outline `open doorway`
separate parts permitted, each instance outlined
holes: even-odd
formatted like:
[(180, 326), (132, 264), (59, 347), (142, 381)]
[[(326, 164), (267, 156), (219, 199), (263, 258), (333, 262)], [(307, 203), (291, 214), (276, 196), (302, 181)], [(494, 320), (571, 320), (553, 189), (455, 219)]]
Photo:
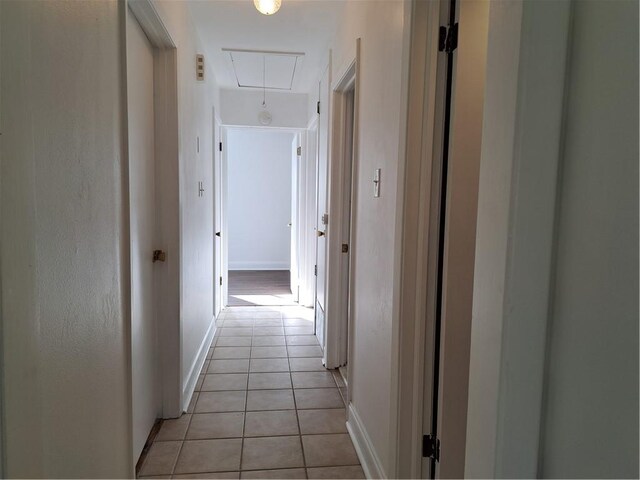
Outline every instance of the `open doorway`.
[(226, 152), (224, 158), (225, 165), (226, 197), (223, 201), (226, 221), (223, 227), (223, 234), (227, 240), (227, 275), (228, 280), (226, 306), (296, 305), (292, 289), (294, 241), (294, 222), (296, 193), (294, 189), (297, 163), (292, 147), (297, 135), (292, 132), (272, 129), (226, 128)]

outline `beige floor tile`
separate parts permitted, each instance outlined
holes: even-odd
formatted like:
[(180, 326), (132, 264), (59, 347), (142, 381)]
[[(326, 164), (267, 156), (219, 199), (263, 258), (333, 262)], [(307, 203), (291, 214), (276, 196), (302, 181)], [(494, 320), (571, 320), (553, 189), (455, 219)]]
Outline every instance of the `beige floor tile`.
[(318, 346), (288, 346), (287, 348), (289, 357), (322, 357), (322, 349)]
[(191, 418), (191, 414), (183, 414), (180, 418), (163, 420), (161, 427), (154, 440), (155, 441), (184, 440), (185, 435)]
[(256, 347), (259, 346), (285, 346), (285, 336), (282, 335), (278, 336), (256, 336), (252, 338), (252, 346)]
[(223, 328), (242, 328), (253, 327), (255, 323), (255, 319), (241, 318), (233, 319), (229, 318), (223, 321)]
[(192, 396), (190, 400), (190, 402), (187, 409), (187, 413), (193, 413), (195, 409), (195, 405), (196, 405), (199, 394), (199, 392), (195, 391)]
[(309, 479), (364, 479), (365, 477), (363, 470), (360, 466), (345, 466), (343, 467), (330, 467), (308, 468), (307, 473)]
[(333, 434), (331, 435), (303, 435), (302, 440), (304, 449), (306, 464), (308, 467), (321, 466), (338, 466), (359, 465), (358, 459), (350, 438), (348, 434)]
[(256, 319), (254, 325), (256, 327), (282, 327), (283, 325), (282, 321), (281, 319), (271, 318), (264, 318), (262, 319)]
[(244, 411), (246, 391), (222, 391), (220, 392), (201, 392), (199, 395), (194, 412), (199, 413), (230, 412)]
[(182, 442), (178, 441), (168, 441), (164, 442), (154, 442), (148, 452), (139, 473), (141, 476), (162, 475), (171, 474), (173, 470)]
[(339, 390), (341, 396), (345, 405), (347, 405), (348, 401), (348, 394), (347, 387), (340, 387)]
[(247, 373), (249, 369), (249, 359), (235, 359), (233, 360), (212, 360), (209, 366), (208, 372), (209, 374), (218, 373)]
[(244, 433), (244, 437), (272, 436), (285, 435), (299, 435), (297, 415), (295, 410), (285, 410), (283, 411), (269, 411), (247, 412), (246, 416)]
[(334, 388), (337, 386), (332, 374), (327, 371), (322, 372), (293, 372), (291, 375), (294, 388)]
[(300, 429), (302, 434), (320, 434), (347, 433), (346, 424), (346, 413), (345, 409), (320, 409), (316, 410), (300, 410), (298, 414)]
[(188, 430), (186, 436), (186, 440), (242, 437), (243, 431), (244, 413), (238, 412), (232, 413), (217, 413), (195, 414), (193, 416)]
[(209, 472), (207, 473), (189, 474), (185, 474), (175, 475), (171, 478), (178, 479), (203, 479), (218, 480), (216, 479), (225, 480), (232, 480), (239, 479), (240, 472), (229, 472), (213, 473)]
[(233, 336), (253, 336), (253, 328), (249, 327), (229, 327), (223, 326), (220, 330), (220, 337)]
[(291, 378), (289, 373), (283, 373), (250, 373), (249, 375), (248, 390), (254, 390), (283, 389), (291, 388)]
[(295, 396), (296, 404), (298, 409), (314, 409), (337, 408), (344, 408), (344, 404), (337, 388), (322, 388), (318, 389), (295, 389)]
[(250, 373), (265, 372), (289, 372), (289, 364), (288, 359), (284, 358), (280, 358), (258, 359), (254, 358), (250, 360)]
[(242, 439), (236, 439), (210, 440), (201, 440), (185, 441), (179, 456), (175, 469), (175, 473), (196, 473), (230, 471), (235, 471), (239, 470), (240, 459), (242, 444)]
[(255, 346), (251, 348), (251, 358), (287, 358), (287, 348), (284, 346), (261, 346), (255, 347)]
[(247, 392), (247, 411), (276, 410), (295, 409), (293, 390), (289, 389), (287, 390), (255, 390)]
[(237, 359), (248, 358), (250, 357), (251, 347), (215, 347), (213, 354), (212, 359)]
[(306, 474), (304, 469), (300, 468), (293, 468), (291, 469), (260, 470), (254, 471), (247, 471), (241, 472), (241, 478), (244, 479), (307, 479)]
[(326, 369), (322, 363), (322, 358), (303, 358), (290, 358), (289, 361), (291, 371), (326, 371)]
[(253, 332), (253, 336), (284, 336), (284, 331), (283, 327), (264, 326), (262, 327), (254, 327)]
[(207, 371), (210, 363), (210, 360), (205, 360), (205, 361), (201, 370), (200, 373), (202, 375), (206, 374)]
[(347, 387), (342, 376), (339, 370), (335, 369), (336, 370), (330, 370), (333, 375), (337, 385), (340, 389), (342, 387)]
[(319, 343), (315, 335), (290, 335), (286, 337), (286, 341), (287, 345), (300, 346), (319, 346)]
[(135, 477), (138, 479), (170, 479), (173, 477), (170, 475), (159, 475), (141, 476), (139, 475)]
[(314, 309), (305, 307), (282, 308), (282, 315), (283, 319), (290, 318), (296, 318), (308, 320), (312, 322), (314, 317)]
[(204, 374), (200, 374), (202, 375), (199, 375), (195, 386), (195, 391), (199, 391), (201, 390), (204, 379)]
[(305, 327), (296, 326), (292, 327), (284, 327), (285, 331), (285, 335), (313, 335), (314, 331), (313, 327)]
[(216, 342), (216, 347), (230, 347), (251, 346), (251, 337), (247, 336), (242, 336), (238, 337), (219, 337)]
[(241, 390), (246, 390), (248, 375), (246, 374), (207, 374), (204, 379), (201, 391), (218, 391)]
[(283, 322), (284, 326), (291, 327), (298, 326), (309, 327), (313, 327), (313, 320), (309, 320), (300, 318), (284, 318)]
[(245, 438), (242, 453), (242, 470), (269, 469), (273, 469), (297, 467), (302, 467), (304, 464), (300, 442), (300, 437), (296, 436), (283, 436), (279, 437)]

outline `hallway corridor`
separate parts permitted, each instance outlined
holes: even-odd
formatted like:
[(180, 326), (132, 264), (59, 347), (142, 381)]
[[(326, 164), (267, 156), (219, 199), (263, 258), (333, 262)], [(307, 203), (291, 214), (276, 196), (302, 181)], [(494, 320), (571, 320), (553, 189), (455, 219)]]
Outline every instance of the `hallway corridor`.
[(138, 478), (365, 478), (346, 428), (345, 401), (346, 389), (338, 372), (326, 371), (321, 362), (322, 352), (313, 333), (312, 310), (296, 307), (230, 307), (221, 313), (218, 323), (219, 330), (210, 349), (188, 410), (180, 419), (164, 421), (141, 466)]

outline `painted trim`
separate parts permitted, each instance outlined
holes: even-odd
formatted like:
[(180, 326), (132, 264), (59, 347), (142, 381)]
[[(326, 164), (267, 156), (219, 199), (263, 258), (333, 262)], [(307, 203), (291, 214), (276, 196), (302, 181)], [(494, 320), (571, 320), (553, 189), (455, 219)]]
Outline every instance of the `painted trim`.
[(348, 419), (346, 425), (357, 455), (363, 469), (366, 478), (388, 478), (382, 466), (382, 463), (378, 455), (359, 415), (353, 404), (349, 404), (348, 411)]
[[(340, 74), (332, 84), (330, 95), (329, 141), (328, 208), (330, 223), (326, 231), (327, 253), (326, 277), (327, 281), (325, 308), (326, 314), (325, 339), (325, 365), (331, 369), (350, 363), (348, 358), (343, 358), (341, 337), (346, 329), (347, 318), (344, 311), (354, 319), (354, 294), (353, 265), (355, 238), (355, 225), (357, 225), (357, 181), (358, 177), (359, 89), (360, 38), (355, 41), (355, 56), (341, 69)], [(344, 226), (345, 218), (345, 154), (344, 150), (345, 138), (344, 118), (346, 105), (346, 92), (354, 89), (353, 122), (352, 136), (353, 140), (350, 163), (351, 171), (349, 254), (347, 258), (341, 251), (341, 245), (345, 236)], [(350, 343), (353, 337), (353, 321), (347, 334)], [(349, 277), (344, 279), (345, 268), (349, 268)], [(352, 351), (352, 343), (346, 351)]]
[(413, 2), (408, 90), (412, 102), (407, 102), (405, 170), (399, 190), (403, 190), (402, 196), (401, 241), (399, 317), (393, 345), (393, 369), (396, 373), (392, 391), (391, 431), (397, 436), (392, 452), (393, 458), (391, 469), (395, 478), (422, 478), (423, 459), (421, 452), (424, 419), (430, 420), (430, 403), (432, 387), (432, 362), (427, 360), (428, 352), (432, 352), (434, 323), (435, 269), (437, 254), (437, 236), (433, 226), (437, 224), (437, 200), (440, 190), (433, 184), (439, 173), (432, 159), (440, 158), (443, 117), (444, 59), (439, 59), (437, 47), (441, 8), (441, 2)]
[(200, 346), (197, 356), (192, 365), (186, 380), (183, 385), (182, 396), (182, 408), (183, 412), (186, 412), (194, 392), (198, 377), (206, 360), (207, 353), (212, 344), (215, 337), (218, 332), (215, 315), (214, 316)]
[(229, 262), (228, 270), (242, 270), (246, 271), (257, 270), (262, 270), (266, 271), (273, 270), (283, 270), (290, 271), (290, 265), (289, 261), (267, 261), (263, 262), (243, 261), (239, 261), (237, 262)]

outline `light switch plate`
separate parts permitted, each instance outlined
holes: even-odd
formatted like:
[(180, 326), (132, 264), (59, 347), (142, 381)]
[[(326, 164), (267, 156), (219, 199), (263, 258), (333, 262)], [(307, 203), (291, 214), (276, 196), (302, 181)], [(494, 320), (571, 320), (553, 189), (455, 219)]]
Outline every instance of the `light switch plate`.
[(374, 177), (373, 181), (374, 187), (374, 198), (379, 198), (380, 196), (380, 191), (381, 173), (381, 169), (379, 168), (374, 171)]

